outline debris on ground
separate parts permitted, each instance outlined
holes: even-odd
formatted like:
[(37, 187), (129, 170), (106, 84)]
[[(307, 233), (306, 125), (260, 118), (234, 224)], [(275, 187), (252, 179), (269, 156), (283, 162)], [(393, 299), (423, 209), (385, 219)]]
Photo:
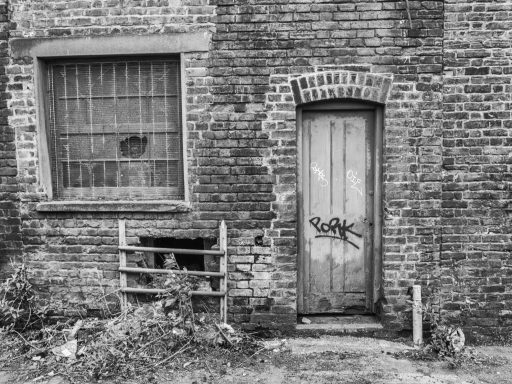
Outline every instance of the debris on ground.
[(259, 341), (246, 334), (218, 321), (214, 316), (197, 316), (193, 334), (184, 328), (179, 319), (174, 321), (165, 314), (160, 302), (137, 307), (132, 307), (115, 318), (109, 319), (88, 319), (80, 320), (74, 325), (81, 325), (75, 336), (71, 338), (63, 324), (47, 326), (40, 330), (27, 331), (23, 334), (5, 333), (2, 336), (5, 360), (19, 359), (32, 360), (39, 374), (65, 374), (77, 378), (82, 377), (95, 380), (116, 377), (133, 377), (142, 372), (149, 373), (155, 369), (179, 364), (184, 368), (194, 363), (191, 359), (200, 359), (215, 349), (231, 350), (250, 356), (264, 347)]
[(287, 341), (286, 339), (282, 339), (280, 340), (271, 340), (264, 342), (263, 343), (264, 349), (271, 351), (275, 353), (282, 352), (289, 350), (289, 346), (287, 345)]
[[(236, 355), (235, 361), (242, 356), (251, 357), (264, 349), (261, 342), (249, 334), (239, 331), (221, 321), (218, 314), (195, 313), (192, 306), (191, 293), (195, 288), (194, 280), (185, 275), (169, 274), (163, 284), (165, 291), (155, 301), (135, 306), (130, 305), (124, 310), (107, 318), (68, 319), (52, 324), (40, 321), (37, 327), (18, 326), (19, 322), (1, 328), (0, 364), (5, 365), (15, 362), (19, 365), (27, 364), (31, 368), (24, 370), (32, 378), (38, 375), (38, 380), (58, 375), (63, 375), (74, 382), (98, 380), (113, 378), (123, 379), (150, 375), (159, 369), (177, 367), (182, 368), (193, 367), (200, 361), (207, 365), (210, 357), (225, 356), (224, 360), (229, 359), (230, 355)], [(24, 268), (19, 275), (25, 280), (26, 274)], [(23, 298), (32, 297), (24, 291)], [(20, 324), (29, 323), (30, 318)]]

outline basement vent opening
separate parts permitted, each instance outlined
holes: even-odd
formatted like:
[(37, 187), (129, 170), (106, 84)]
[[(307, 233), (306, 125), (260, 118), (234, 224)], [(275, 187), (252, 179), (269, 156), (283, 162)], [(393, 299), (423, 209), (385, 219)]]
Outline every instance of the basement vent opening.
[[(161, 248), (194, 249), (209, 250), (217, 244), (217, 238), (196, 238), (192, 239), (172, 238), (153, 238), (143, 237), (139, 239), (142, 246)], [(176, 262), (179, 269), (185, 268), (190, 271), (219, 271), (219, 258), (207, 255), (193, 255), (174, 253)], [(147, 264), (143, 267), (149, 268), (164, 269), (166, 259), (169, 254), (154, 252), (144, 252), (142, 264)], [(210, 280), (210, 286), (212, 290), (218, 290), (218, 279), (204, 278)]]

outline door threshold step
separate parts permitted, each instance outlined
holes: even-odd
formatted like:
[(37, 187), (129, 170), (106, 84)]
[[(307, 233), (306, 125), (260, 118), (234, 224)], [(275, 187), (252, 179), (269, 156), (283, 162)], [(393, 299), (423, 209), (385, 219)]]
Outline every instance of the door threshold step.
[(332, 333), (341, 334), (346, 333), (351, 334), (355, 333), (368, 335), (382, 332), (384, 329), (382, 325), (375, 316), (361, 315), (339, 316), (313, 315), (309, 316), (305, 315), (303, 316), (299, 316), (296, 331), (300, 333)]

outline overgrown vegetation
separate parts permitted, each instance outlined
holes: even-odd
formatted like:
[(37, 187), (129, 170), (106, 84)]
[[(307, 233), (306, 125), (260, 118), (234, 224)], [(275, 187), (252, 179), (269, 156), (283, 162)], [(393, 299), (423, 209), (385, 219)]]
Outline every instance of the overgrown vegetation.
[[(160, 279), (165, 291), (157, 300), (143, 305), (133, 306), (107, 319), (88, 318), (72, 319), (54, 324), (46, 324), (35, 306), (36, 296), (28, 280), (29, 270), (22, 264), (11, 277), (2, 284), (2, 320), (4, 326), (2, 332), (3, 362), (29, 362), (34, 371), (26, 370), (30, 376), (41, 376), (64, 375), (74, 382), (113, 378), (120, 380), (124, 378), (144, 377), (147, 381), (158, 369), (179, 366), (202, 359), (207, 362), (209, 356), (218, 354), (219, 349), (227, 352), (232, 351), (250, 356), (260, 350), (261, 345), (254, 337), (235, 330), (231, 326), (219, 322), (218, 315), (207, 313), (194, 313), (190, 293), (197, 287), (197, 280), (188, 276), (171, 273)], [(38, 318), (37, 325), (33, 319)]]
[[(428, 335), (423, 346), (417, 349), (412, 350), (408, 350), (394, 354), (398, 359), (403, 357), (415, 360), (433, 361), (436, 360), (446, 361), (451, 369), (456, 369), (468, 364), (475, 365), (498, 365), (503, 362), (497, 362), (495, 358), (476, 353), (474, 349), (470, 348), (465, 345), (465, 336), (462, 327), (462, 323), (458, 324), (450, 324), (447, 320), (442, 318), (440, 314), (433, 306), (431, 300), (427, 300), (422, 309), (423, 317), (423, 322), (428, 326), (427, 331)], [(467, 300), (461, 311), (466, 314), (471, 313), (471, 302)]]
[(46, 308), (36, 304), (36, 298), (31, 283), (29, 282), (28, 271), (24, 264), (17, 266), (11, 264), (14, 269), (14, 273), (3, 282), (0, 287), (0, 293), (1, 297), (0, 306), (0, 325), (4, 331), (9, 330), (22, 331), (34, 325), (34, 322), (41, 322)]

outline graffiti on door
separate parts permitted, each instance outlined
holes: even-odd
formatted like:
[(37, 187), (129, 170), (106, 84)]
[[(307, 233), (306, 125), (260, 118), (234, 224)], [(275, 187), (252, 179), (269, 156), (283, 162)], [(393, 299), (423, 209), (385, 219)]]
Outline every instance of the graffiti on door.
[(357, 172), (352, 172), (354, 171), (350, 170), (347, 172), (347, 176), (348, 180), (353, 184), (351, 184), (351, 188), (355, 190), (362, 196), (362, 191), (361, 187), (358, 187), (358, 184), (361, 184), (361, 178), (360, 180), (357, 176)]
[(325, 176), (325, 171), (320, 168), (316, 162), (312, 162), (314, 163), (311, 163), (311, 170), (312, 168), (314, 174), (318, 176), (318, 180), (321, 186), (324, 187), (328, 185), (329, 183)]
[(353, 246), (357, 249), (359, 249), (359, 246), (353, 242), (349, 240), (348, 235), (351, 234), (361, 239), (362, 235), (353, 231), (352, 229), (355, 223), (347, 225), (346, 220), (341, 221), (341, 219), (337, 217), (332, 218), (327, 222), (320, 222), (322, 221), (320, 217), (314, 217), (308, 221), (315, 228), (316, 232), (315, 238), (329, 237), (330, 238), (337, 239), (345, 241)]

